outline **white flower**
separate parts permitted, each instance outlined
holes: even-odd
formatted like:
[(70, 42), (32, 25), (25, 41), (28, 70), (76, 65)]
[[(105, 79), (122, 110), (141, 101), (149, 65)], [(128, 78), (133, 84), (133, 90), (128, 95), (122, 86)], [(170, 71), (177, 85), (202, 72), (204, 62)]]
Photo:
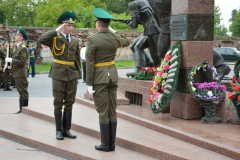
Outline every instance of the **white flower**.
[(175, 68), (178, 64), (178, 62), (176, 60), (174, 63), (170, 65), (169, 69), (171, 69)]
[(157, 109), (159, 109), (159, 106), (157, 102), (155, 101), (156, 110)]
[(178, 57), (179, 56), (175, 55), (170, 59), (170, 63), (171, 63), (177, 59)]
[(162, 104), (161, 103), (161, 100), (163, 96), (163, 94), (161, 94), (158, 99), (158, 103)]
[(164, 92), (164, 93), (169, 94), (171, 93), (169, 91), (165, 89)]
[(209, 97), (212, 97), (213, 95), (212, 91), (208, 91), (207, 93)]
[(170, 78), (175, 76), (175, 71), (174, 73), (168, 74), (167, 78)]
[(167, 72), (170, 74), (172, 72), (176, 72), (177, 68), (172, 68), (174, 69), (171, 69)]

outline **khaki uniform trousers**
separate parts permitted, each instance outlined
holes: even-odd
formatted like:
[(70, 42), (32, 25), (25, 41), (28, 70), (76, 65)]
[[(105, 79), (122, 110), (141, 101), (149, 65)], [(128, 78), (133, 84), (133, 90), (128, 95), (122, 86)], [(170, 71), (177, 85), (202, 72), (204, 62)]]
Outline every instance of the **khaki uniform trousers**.
[(95, 106), (96, 109), (99, 115), (99, 122), (102, 124), (107, 124), (110, 122), (108, 121), (117, 122), (116, 107), (117, 94), (118, 82), (112, 82), (111, 78), (109, 76), (109, 83), (103, 84), (94, 84), (94, 88), (95, 92), (93, 95)]
[(28, 89), (28, 84), (27, 77), (22, 77), (20, 78), (15, 78), (15, 82), (17, 90), (19, 93), (21, 98), (27, 99), (29, 98)]
[(54, 98), (54, 112), (62, 112), (62, 108), (64, 104), (65, 106), (64, 111), (72, 111), (72, 107), (75, 101), (76, 94), (77, 88), (77, 84), (78, 82), (76, 78), (76, 80), (68, 81), (62, 81), (54, 79), (52, 79), (53, 96)]

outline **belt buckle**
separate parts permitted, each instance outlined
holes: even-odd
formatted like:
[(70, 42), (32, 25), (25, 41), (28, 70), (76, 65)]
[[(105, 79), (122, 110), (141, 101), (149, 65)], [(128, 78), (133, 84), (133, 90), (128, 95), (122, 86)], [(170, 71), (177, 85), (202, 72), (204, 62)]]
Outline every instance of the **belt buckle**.
[(66, 61), (66, 64), (69, 65), (69, 61)]

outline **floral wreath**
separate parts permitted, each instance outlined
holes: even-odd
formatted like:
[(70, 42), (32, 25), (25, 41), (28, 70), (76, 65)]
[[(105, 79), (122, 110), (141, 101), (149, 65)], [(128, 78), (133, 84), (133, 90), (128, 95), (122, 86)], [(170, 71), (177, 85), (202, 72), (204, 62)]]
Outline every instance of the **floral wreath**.
[(240, 122), (240, 91), (239, 76), (240, 62), (240, 58), (239, 58), (234, 67), (234, 72), (235, 76), (233, 76), (231, 84), (234, 88), (234, 92), (232, 92), (228, 94), (228, 98), (230, 99), (230, 106), (231, 108), (233, 103), (236, 108), (237, 114)]
[(170, 103), (171, 98), (176, 89), (178, 80), (179, 69), (181, 62), (181, 53), (180, 55), (181, 47), (181, 42), (177, 41), (173, 48), (170, 52), (166, 53), (164, 59), (161, 63), (160, 67), (156, 68), (155, 75), (152, 80), (154, 82), (151, 84), (151, 88), (149, 88), (150, 95), (149, 100), (151, 104), (151, 108), (154, 114), (155, 113), (161, 113)]
[[(225, 85), (220, 85), (220, 84), (217, 73), (215, 71), (210, 65), (204, 64), (201, 63), (194, 67), (192, 69), (188, 76), (189, 80), (188, 84), (189, 88), (195, 99), (200, 100), (208, 101), (219, 100), (222, 98), (223, 93), (227, 92), (226, 91), (226, 89)], [(209, 68), (215, 74), (217, 82), (214, 82), (194, 83), (194, 75), (196, 75), (196, 72), (200, 70), (202, 68), (206, 71), (205, 67), (206, 68)]]

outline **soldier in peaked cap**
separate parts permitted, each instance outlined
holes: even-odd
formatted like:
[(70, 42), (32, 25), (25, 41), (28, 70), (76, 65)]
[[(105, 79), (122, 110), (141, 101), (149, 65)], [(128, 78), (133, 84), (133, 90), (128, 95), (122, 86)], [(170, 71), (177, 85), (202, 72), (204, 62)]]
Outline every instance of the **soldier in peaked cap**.
[(87, 42), (88, 46), (86, 56), (86, 69), (87, 73), (86, 78), (86, 83), (88, 86), (88, 92), (93, 95), (95, 107), (99, 115), (100, 128), (101, 138), (101, 144), (95, 146), (95, 149), (102, 151), (115, 151), (115, 142), (117, 123), (116, 109), (116, 105), (118, 82), (118, 75), (116, 67), (114, 61), (117, 49), (121, 47), (125, 47), (129, 45), (129, 40), (124, 37), (123, 35), (114, 33), (117, 32), (110, 27), (110, 20), (114, 18), (106, 11), (100, 8), (95, 8), (93, 11), (93, 15), (97, 17), (96, 24), (97, 33), (91, 37), (89, 37)]
[(34, 41), (30, 40), (27, 42), (29, 53), (29, 55), (30, 61), (28, 65), (28, 70), (27, 75), (29, 75), (30, 65), (32, 69), (32, 78), (36, 77), (35, 76), (35, 62), (37, 57), (37, 53), (36, 48), (33, 47), (33, 42)]
[[(77, 88), (78, 81), (82, 78), (80, 63), (80, 59), (79, 42), (76, 38), (71, 35), (73, 29), (74, 21), (77, 15), (72, 11), (67, 11), (58, 17), (57, 23), (62, 24), (61, 26), (56, 29), (43, 34), (39, 39), (40, 43), (49, 47), (50, 47), (54, 57), (54, 62), (52, 66), (50, 71), (49, 76), (52, 80), (54, 101), (54, 111), (56, 127), (56, 139), (62, 140), (66, 137), (73, 138), (77, 137), (69, 131), (71, 127), (72, 109), (75, 99)], [(62, 108), (64, 104), (65, 106), (63, 114), (63, 121), (62, 118)]]
[(12, 58), (5, 58), (5, 61), (8, 62), (12, 63), (13, 69), (13, 78), (15, 79), (15, 83), (18, 91), (20, 95), (19, 101), (20, 103), (20, 110), (16, 113), (21, 113), (22, 109), (22, 107), (27, 106), (28, 106), (28, 99), (29, 97), (28, 90), (27, 71), (25, 66), (28, 59), (27, 52), (27, 48), (23, 43), (24, 40), (27, 40), (27, 36), (23, 28), (21, 27), (20, 26), (15, 36), (15, 40), (17, 44), (17, 46), (15, 50), (14, 51)]

